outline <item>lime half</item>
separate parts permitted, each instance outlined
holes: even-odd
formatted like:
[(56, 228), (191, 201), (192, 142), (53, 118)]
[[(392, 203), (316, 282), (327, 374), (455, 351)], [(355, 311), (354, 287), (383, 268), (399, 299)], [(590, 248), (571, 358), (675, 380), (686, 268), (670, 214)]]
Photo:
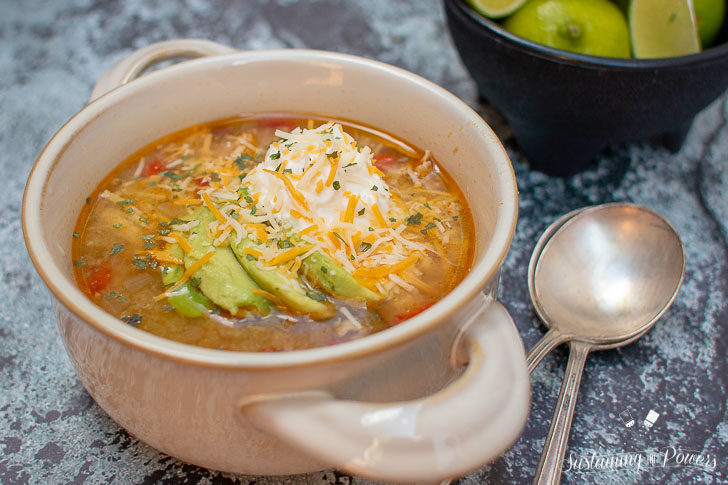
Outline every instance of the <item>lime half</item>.
[(514, 12), (524, 4), (527, 0), (467, 0), (472, 7), (481, 14), (489, 18), (500, 18), (508, 16)]
[(556, 48), (584, 54), (608, 57), (630, 57), (629, 33), (624, 16), (617, 6), (608, 0), (530, 0), (505, 21), (504, 26), (509, 32), (541, 44)]
[(697, 25), (691, 0), (632, 0), (629, 9), (629, 25), (631, 36), (633, 53), (636, 58), (657, 58), (672, 57), (693, 54), (700, 51), (700, 43), (697, 32)]
[(725, 16), (726, 4), (726, 0), (693, 0), (693, 4), (695, 13), (699, 38), (703, 49), (711, 46), (715, 40), (719, 32)]

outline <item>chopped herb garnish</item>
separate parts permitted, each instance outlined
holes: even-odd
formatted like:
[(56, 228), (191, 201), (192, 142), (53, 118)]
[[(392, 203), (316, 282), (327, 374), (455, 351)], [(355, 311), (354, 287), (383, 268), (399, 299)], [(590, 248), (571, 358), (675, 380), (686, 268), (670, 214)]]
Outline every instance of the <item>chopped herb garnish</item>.
[(252, 261), (256, 260), (255, 256), (254, 256), (251, 254), (246, 254), (246, 259), (250, 261)]
[(116, 299), (121, 302), (127, 301), (126, 300), (126, 298), (121, 294), (114, 291), (111, 291), (108, 295), (103, 298), (106, 300), (111, 300)]
[(120, 223), (116, 224), (113, 224), (112, 227), (116, 229), (118, 229), (122, 227), (122, 224)]
[(238, 219), (240, 215), (240, 214), (236, 212), (232, 212), (234, 213), (231, 213), (231, 217), (234, 219)]
[(294, 141), (293, 142), (283, 145), (287, 148), (290, 149), (291, 146), (297, 143), (298, 142)]
[(161, 235), (166, 235), (172, 232), (172, 230), (170, 229), (160, 229), (156, 231)]
[(270, 157), (272, 160), (276, 160), (280, 158), (280, 152), (276, 152), (276, 153), (270, 155)]
[(160, 221), (157, 225), (161, 227), (168, 227), (169, 225), (169, 223), (168, 222)]
[(187, 221), (174, 217), (169, 223), (169, 225), (174, 225), (185, 224)]
[(435, 221), (441, 222), (441, 219), (436, 217), (432, 219), (436, 220)]
[(344, 243), (345, 246), (349, 247), (347, 243), (343, 238), (343, 237), (336, 232), (334, 230), (333, 234)]
[(285, 249), (293, 247), (293, 244), (287, 239), (283, 240), (278, 240), (277, 245), (278, 248), (281, 249)]
[(139, 217), (139, 221), (145, 224), (148, 222), (148, 217)]
[(360, 245), (360, 252), (365, 252), (369, 250), (372, 246), (373, 245), (367, 242), (362, 242)]
[(79, 237), (79, 233), (74, 231), (72, 234), (73, 239), (74, 238), (78, 238)]
[(357, 164), (356, 162), (351, 162), (353, 163), (350, 163), (342, 167), (343, 168), (345, 169), (346, 168), (353, 166)]
[(373, 185), (371, 189), (373, 191), (378, 191), (378, 187), (375, 185)]
[(322, 267), (320, 269), (323, 274), (327, 274), (328, 273), (328, 269), (324, 266), (320, 266)]
[(335, 190), (339, 190), (340, 188), (340, 182), (338, 181), (334, 181), (332, 184), (332, 185)]
[(244, 199), (247, 203), (251, 204), (255, 202), (253, 198), (249, 196), (245, 196)]
[(408, 226), (409, 225), (418, 225), (420, 224), (423, 217), (423, 216), (419, 211), (415, 214), (410, 216), (405, 219)]
[(238, 189), (241, 195), (241, 196), (245, 196), (249, 195), (249, 188), (247, 187), (241, 187)]
[(154, 187), (157, 186), (157, 182), (155, 181), (153, 181), (148, 184), (150, 187)]
[(73, 265), (76, 267), (80, 268), (81, 267), (85, 264), (85, 261), (73, 261)]
[(127, 199), (129, 198), (118, 201), (115, 203), (120, 206), (119, 207), (123, 208), (127, 205), (133, 204), (135, 200), (131, 199)]
[(453, 216), (453, 220), (456, 221), (458, 220), (459, 216), (455, 215), (457, 216)]
[(131, 263), (132, 265), (141, 270), (143, 270), (150, 266), (148, 258), (143, 258), (143, 257), (139, 255), (135, 255)]
[(149, 234), (147, 235), (143, 235), (139, 237), (144, 240), (149, 240), (154, 238), (155, 237), (154, 234)]
[(89, 197), (87, 197), (85, 201), (87, 205), (88, 204), (92, 204), (93, 200)]
[(128, 324), (133, 326), (137, 326), (141, 324), (142, 320), (142, 316), (139, 314), (135, 314), (128, 316), (123, 316), (122, 315), (121, 320)]
[(240, 170), (242, 170), (247, 167), (246, 161), (253, 161), (254, 163), (254, 159), (250, 156), (246, 154), (241, 154), (235, 159), (235, 163)]
[(146, 240), (143, 244), (143, 248), (145, 249), (149, 249), (157, 245), (157, 243), (153, 240)]
[(390, 216), (389, 221), (394, 223), (395, 221), (396, 223), (397, 219), (393, 217), (391, 217)]
[(434, 223), (430, 222), (424, 227), (428, 230), (436, 228), (436, 225)]
[(426, 208), (431, 209), (432, 209), (430, 205), (426, 202), (425, 201), (424, 205)]
[(429, 232), (425, 229), (423, 229), (419, 231), (424, 235), (427, 235), (428, 233)]
[(114, 244), (109, 254), (112, 255), (114, 255), (120, 253), (124, 250), (124, 245), (120, 243), (114, 243)]
[(251, 207), (250, 214), (255, 216), (257, 209), (256, 205), (252, 205)]
[(338, 151), (333, 151), (335, 152), (327, 153), (326, 152), (326, 157), (329, 158), (334, 158), (338, 157), (339, 153)]
[(313, 299), (313, 300), (321, 302), (326, 301), (326, 297), (322, 294), (321, 293), (309, 292), (307, 290), (306, 294), (309, 298)]
[(287, 168), (283, 170), (283, 173), (293, 173), (292, 169)]
[(125, 212), (129, 214), (133, 213), (134, 211), (135, 210), (131, 207), (127, 208)]
[(362, 209), (357, 212), (357, 213), (359, 216), (363, 216), (365, 213), (366, 208), (362, 208)]
[(279, 163), (275, 169), (273, 170), (276, 172), (278, 172), (282, 165), (282, 163)]
[(372, 227), (370, 225), (368, 228), (368, 231), (373, 232), (376, 230)]
[(201, 278), (199, 277), (194, 276), (189, 279), (189, 281), (190, 285), (196, 288), (197, 288), (200, 286), (201, 282)]
[(182, 178), (182, 175), (179, 174), (171, 171), (165, 171), (161, 174), (173, 180), (178, 180)]
[(243, 173), (238, 176), (239, 180), (241, 180), (241, 181), (248, 175), (245, 173)]

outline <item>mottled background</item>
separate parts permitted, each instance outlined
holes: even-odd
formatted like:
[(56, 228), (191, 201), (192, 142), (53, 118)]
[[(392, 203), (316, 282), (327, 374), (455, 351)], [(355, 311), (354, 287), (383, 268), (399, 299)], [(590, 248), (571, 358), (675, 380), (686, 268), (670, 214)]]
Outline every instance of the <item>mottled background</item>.
[[(137, 441), (111, 421), (82, 388), (60, 342), (50, 309), (49, 294), (32, 268), (23, 244), (19, 218), (23, 188), (32, 163), (52, 134), (85, 103), (96, 79), (118, 59), (151, 42), (178, 37), (207, 38), (243, 49), (302, 47), (334, 50), (365, 56), (401, 66), (446, 87), (480, 112), (504, 140), (516, 171), (521, 197), (518, 229), (502, 275), (501, 299), (512, 313), (528, 349), (542, 334), (527, 297), (526, 268), (535, 240), (551, 221), (573, 208), (610, 201), (631, 201), (652, 207), (668, 217), (681, 233), (687, 252), (686, 280), (673, 306), (652, 331), (630, 347), (593, 354), (587, 362), (568, 453), (577, 459), (595, 454), (662, 453), (668, 447), (711, 455), (717, 466), (713, 469), (659, 464), (620, 471), (565, 471), (564, 483), (677, 483), (728, 483), (728, 423), (726, 419), (728, 323), (727, 297), (728, 177), (728, 108), (725, 95), (699, 115), (681, 152), (674, 154), (646, 142), (608, 148), (587, 172), (564, 180), (530, 171), (497, 111), (479, 102), (474, 86), (458, 59), (446, 30), (441, 4), (434, 0), (314, 0), (60, 1), (0, 1), (0, 252), (2, 275), (0, 303), (0, 483), (370, 483), (331, 471), (286, 478), (237, 477), (185, 465)], [(531, 483), (565, 367), (566, 353), (561, 349), (549, 356), (533, 375), (533, 410), (521, 439), (497, 461), (458, 481), (462, 483)], [(653, 429), (647, 432), (639, 424), (651, 408), (661, 414)], [(617, 415), (627, 409), (639, 423), (628, 430)]]

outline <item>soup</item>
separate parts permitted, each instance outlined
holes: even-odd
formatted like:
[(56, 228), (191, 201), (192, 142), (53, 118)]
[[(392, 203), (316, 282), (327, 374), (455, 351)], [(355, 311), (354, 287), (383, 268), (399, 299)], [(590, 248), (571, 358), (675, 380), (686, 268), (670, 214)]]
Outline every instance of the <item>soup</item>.
[(73, 265), (78, 286), (100, 307), (129, 324), (162, 337), (202, 347), (242, 351), (285, 351), (340, 343), (394, 326), (434, 304), (461, 281), (473, 261), (473, 221), (466, 202), (452, 179), (439, 167), (431, 155), (377, 130), (347, 122), (269, 114), (201, 124), (160, 139), (123, 161), (88, 197), (73, 235)]

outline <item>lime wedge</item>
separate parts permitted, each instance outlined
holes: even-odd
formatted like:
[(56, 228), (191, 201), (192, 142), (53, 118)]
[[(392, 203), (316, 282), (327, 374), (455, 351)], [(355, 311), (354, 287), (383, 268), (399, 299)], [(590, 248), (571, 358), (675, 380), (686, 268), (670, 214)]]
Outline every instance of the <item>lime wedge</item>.
[(489, 18), (501, 18), (510, 15), (523, 5), (527, 0), (467, 0), (472, 7), (481, 14)]
[(691, 0), (632, 0), (629, 9), (629, 25), (631, 36), (633, 53), (636, 58), (657, 58), (672, 57), (693, 54), (700, 51), (700, 43), (697, 32), (697, 24)]

